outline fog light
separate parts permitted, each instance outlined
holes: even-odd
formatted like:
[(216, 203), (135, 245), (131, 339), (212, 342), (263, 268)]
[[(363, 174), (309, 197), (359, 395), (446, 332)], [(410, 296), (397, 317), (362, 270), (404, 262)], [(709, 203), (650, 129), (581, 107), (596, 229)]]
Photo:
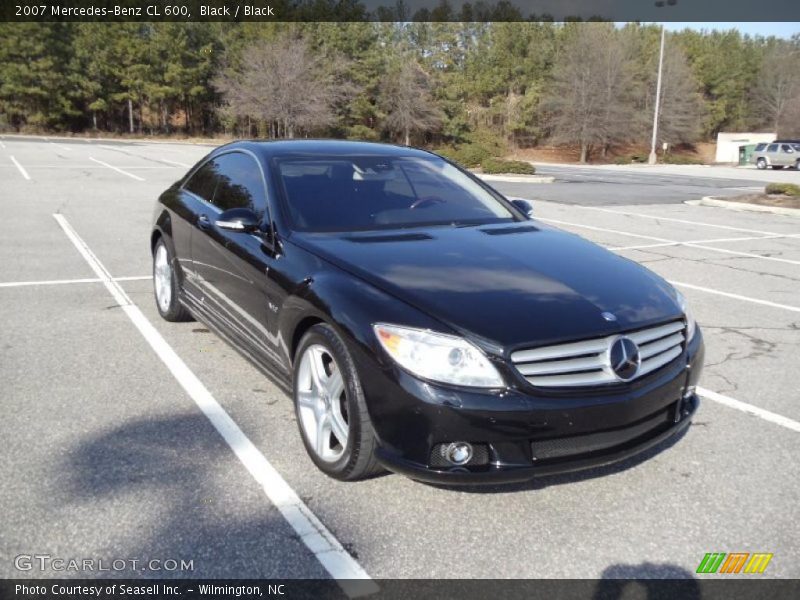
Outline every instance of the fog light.
[(463, 442), (453, 442), (446, 446), (443, 451), (444, 458), (453, 465), (463, 465), (469, 462), (473, 455), (473, 449), (470, 443)]
[(688, 386), (685, 391), (683, 397), (684, 399), (689, 398), (694, 395), (695, 395), (696, 391), (696, 386)]

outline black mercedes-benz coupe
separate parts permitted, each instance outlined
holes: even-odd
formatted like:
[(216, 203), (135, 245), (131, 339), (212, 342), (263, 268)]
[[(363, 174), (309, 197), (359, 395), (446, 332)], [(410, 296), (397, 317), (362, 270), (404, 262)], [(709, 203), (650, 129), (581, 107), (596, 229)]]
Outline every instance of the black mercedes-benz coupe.
[(366, 477), (384, 468), (421, 480), (444, 483), (508, 482), (610, 463), (636, 454), (686, 429), (699, 403), (695, 391), (704, 358), (703, 338), (680, 293), (655, 273), (581, 238), (535, 221), (525, 201), (510, 201), (477, 178), (435, 154), (411, 148), (369, 143), (306, 140), (232, 143), (215, 149), (161, 195), (156, 207), (151, 241), (156, 304), (163, 319), (178, 321), (195, 317), (208, 325), (292, 395), (300, 434), (311, 459), (323, 472), (345, 481)]

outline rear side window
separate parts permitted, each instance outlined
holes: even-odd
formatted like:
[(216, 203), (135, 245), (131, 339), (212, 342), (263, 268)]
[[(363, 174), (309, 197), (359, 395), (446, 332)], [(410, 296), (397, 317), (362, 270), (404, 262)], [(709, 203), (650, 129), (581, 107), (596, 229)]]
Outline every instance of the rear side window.
[(208, 162), (196, 172), (192, 176), (184, 186), (188, 191), (209, 202), (213, 199), (218, 180), (217, 175), (218, 166), (214, 160)]
[(770, 144), (768, 148), (768, 152), (777, 152), (778, 148), (778, 145), (776, 144)]
[(217, 165), (217, 177), (218, 181), (212, 203), (223, 211), (235, 208), (248, 208), (252, 210), (260, 217), (264, 214), (266, 207), (266, 195), (260, 169), (254, 158), (246, 154), (236, 152), (220, 156), (215, 161)]
[(788, 144), (783, 144), (781, 147), (782, 151), (786, 153), (792, 153), (793, 151), (792, 147)]

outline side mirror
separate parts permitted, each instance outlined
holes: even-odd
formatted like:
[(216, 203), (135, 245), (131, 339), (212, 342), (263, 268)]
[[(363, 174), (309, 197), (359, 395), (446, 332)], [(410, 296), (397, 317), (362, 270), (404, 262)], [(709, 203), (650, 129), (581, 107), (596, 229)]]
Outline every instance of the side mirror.
[(534, 209), (530, 201), (520, 198), (509, 198), (510, 201), (515, 207), (529, 218), (533, 218)]
[(221, 213), (214, 224), (221, 229), (238, 232), (249, 233), (256, 231), (259, 226), (259, 220), (255, 212), (247, 208), (232, 208)]

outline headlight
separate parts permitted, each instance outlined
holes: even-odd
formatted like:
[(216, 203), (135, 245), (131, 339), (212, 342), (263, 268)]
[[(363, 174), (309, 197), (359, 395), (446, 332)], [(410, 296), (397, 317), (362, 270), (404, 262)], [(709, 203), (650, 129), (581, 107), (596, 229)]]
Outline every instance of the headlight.
[(438, 382), (470, 387), (505, 387), (503, 379), (485, 355), (474, 345), (459, 337), (423, 330), (387, 324), (377, 323), (372, 326), (382, 347), (398, 364), (415, 375)]
[(696, 322), (685, 298), (682, 293), (676, 290), (676, 296), (682, 311), (684, 312), (686, 318), (687, 328), (687, 342), (692, 340), (696, 331)]

